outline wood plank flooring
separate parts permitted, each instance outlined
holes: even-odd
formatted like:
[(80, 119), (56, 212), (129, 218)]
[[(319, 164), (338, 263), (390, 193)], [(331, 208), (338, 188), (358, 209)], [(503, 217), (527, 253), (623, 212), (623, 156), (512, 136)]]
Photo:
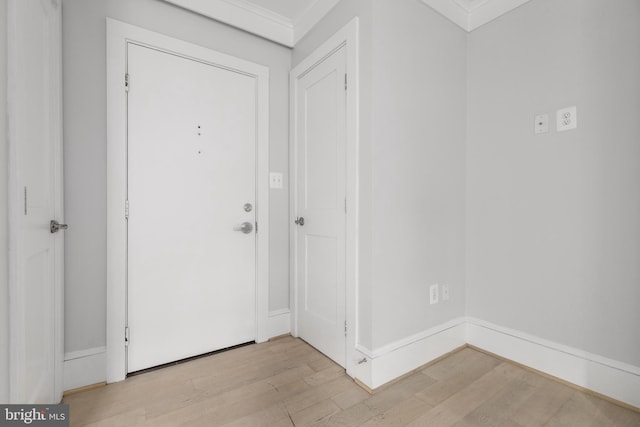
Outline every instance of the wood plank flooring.
[(65, 397), (64, 402), (70, 404), (71, 426), (117, 427), (122, 426), (269, 426), (425, 426), (497, 426), (514, 427), (549, 426), (640, 427), (640, 414), (628, 410), (581, 392), (480, 352), (467, 348), (409, 376), (373, 395), (368, 394), (351, 380), (340, 367), (301, 340), (287, 337), (268, 343), (249, 346), (132, 377), (123, 382)]

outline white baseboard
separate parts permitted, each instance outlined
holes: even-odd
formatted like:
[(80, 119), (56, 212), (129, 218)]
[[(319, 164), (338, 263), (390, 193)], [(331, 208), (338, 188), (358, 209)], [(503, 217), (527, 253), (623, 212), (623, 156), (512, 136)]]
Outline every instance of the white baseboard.
[(76, 389), (82, 387), (99, 383), (106, 381), (106, 347), (99, 347), (97, 348), (74, 352), (66, 353), (64, 363), (63, 390), (66, 391)]
[(436, 359), (466, 344), (465, 339), (465, 318), (460, 318), (392, 343), (374, 351), (369, 350), (361, 346), (356, 349), (368, 360), (364, 363), (360, 364), (356, 371), (356, 379), (371, 389), (375, 389)]
[[(72, 390), (78, 388), (99, 383), (106, 381), (106, 346), (97, 348), (67, 353), (65, 354), (63, 384), (64, 391)], [(267, 319), (267, 336), (270, 338), (284, 335), (290, 333), (291, 329), (290, 319), (291, 317), (289, 309), (270, 312)]]
[[(372, 351), (361, 346), (356, 349), (367, 361), (357, 366), (355, 378), (371, 389), (375, 389), (466, 344), (471, 345), (560, 379), (640, 409), (640, 368), (596, 355), (473, 318), (459, 318)], [(65, 354), (64, 371), (64, 391), (106, 381), (106, 355), (104, 347), (82, 351)], [(268, 313), (268, 333), (271, 338), (291, 332), (289, 309)]]
[(640, 409), (640, 368), (536, 337), (473, 318), (467, 318), (467, 343), (471, 345), (576, 385), (590, 390)]
[(291, 314), (289, 309), (280, 310), (269, 312), (267, 320), (267, 334), (268, 338), (276, 337), (287, 334), (291, 332)]
[(358, 351), (367, 361), (358, 365), (355, 372), (355, 378), (371, 389), (375, 389), (466, 344), (471, 345), (578, 386), (640, 409), (640, 368), (560, 344), (552, 342), (518, 331), (496, 325), (474, 318), (459, 318), (372, 351), (362, 346), (357, 346)]

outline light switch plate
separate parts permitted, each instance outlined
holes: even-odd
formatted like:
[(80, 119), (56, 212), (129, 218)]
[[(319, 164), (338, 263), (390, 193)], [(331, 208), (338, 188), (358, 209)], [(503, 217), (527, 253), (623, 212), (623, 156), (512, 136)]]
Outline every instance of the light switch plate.
[(270, 188), (273, 189), (282, 189), (283, 187), (283, 174), (281, 173), (271, 172), (270, 175)]
[(560, 132), (575, 129), (577, 128), (577, 106), (572, 106), (570, 107), (564, 108), (557, 111), (557, 131)]

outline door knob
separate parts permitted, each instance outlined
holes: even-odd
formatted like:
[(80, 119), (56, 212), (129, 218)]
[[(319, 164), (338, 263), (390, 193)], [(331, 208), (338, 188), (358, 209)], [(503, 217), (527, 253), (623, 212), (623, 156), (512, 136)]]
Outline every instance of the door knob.
[(51, 220), (50, 223), (50, 231), (52, 234), (57, 232), (60, 230), (64, 230), (68, 229), (68, 225), (66, 224), (61, 224), (57, 221), (55, 220)]
[(304, 226), (305, 222), (304, 217), (299, 217), (294, 221), (295, 223), (296, 224), (300, 226)]
[(245, 234), (249, 234), (250, 233), (253, 231), (253, 225), (249, 222), (245, 222), (240, 225), (235, 227), (234, 226), (234, 231), (239, 231)]

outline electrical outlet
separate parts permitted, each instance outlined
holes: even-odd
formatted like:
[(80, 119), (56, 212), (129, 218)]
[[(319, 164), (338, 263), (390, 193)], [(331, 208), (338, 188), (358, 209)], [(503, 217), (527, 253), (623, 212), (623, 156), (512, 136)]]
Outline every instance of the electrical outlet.
[(577, 109), (576, 105), (571, 107), (564, 108), (557, 111), (557, 120), (556, 124), (558, 133), (559, 132), (565, 131), (577, 128)]
[(430, 304), (437, 304), (439, 301), (439, 284), (435, 284), (430, 286), (429, 291), (429, 296)]
[(442, 300), (444, 301), (448, 301), (450, 298), (450, 293), (449, 286), (447, 285), (443, 285), (442, 288)]
[(273, 189), (282, 189), (283, 187), (283, 175), (284, 174), (280, 173), (271, 172), (270, 175), (270, 188)]

